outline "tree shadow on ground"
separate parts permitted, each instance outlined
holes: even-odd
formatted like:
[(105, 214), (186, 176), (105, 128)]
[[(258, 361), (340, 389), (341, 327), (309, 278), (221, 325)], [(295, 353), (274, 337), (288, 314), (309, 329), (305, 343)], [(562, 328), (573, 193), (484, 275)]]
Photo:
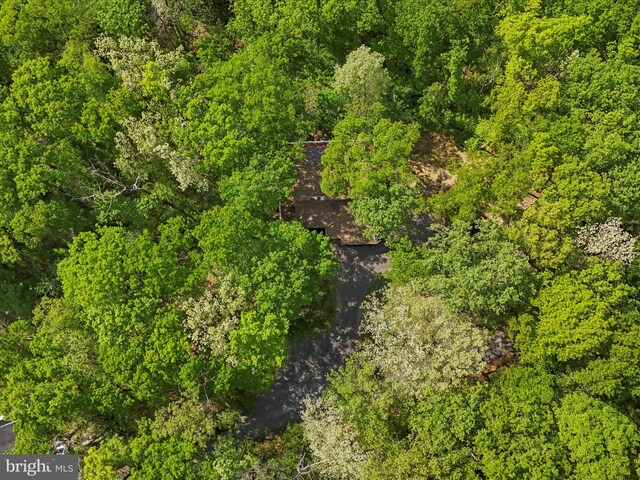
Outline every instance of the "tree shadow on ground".
[(331, 331), (316, 337), (296, 340), (290, 343), (288, 360), (282, 369), (277, 373), (275, 381), (270, 389), (257, 397), (253, 407), (243, 416), (237, 436), (241, 438), (256, 438), (268, 432), (284, 430), (289, 423), (299, 421), (304, 399), (308, 397), (317, 398), (326, 382), (326, 376), (333, 368), (342, 365), (355, 348), (360, 318), (360, 306), (372, 283), (378, 274), (388, 269), (387, 248), (382, 244), (368, 246), (337, 246), (333, 252), (341, 264), (336, 287), (337, 299), (336, 318)]

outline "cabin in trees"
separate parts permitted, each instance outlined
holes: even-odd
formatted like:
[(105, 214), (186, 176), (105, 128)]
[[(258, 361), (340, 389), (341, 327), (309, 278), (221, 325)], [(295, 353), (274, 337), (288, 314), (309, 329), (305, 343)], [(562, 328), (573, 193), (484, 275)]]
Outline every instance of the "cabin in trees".
[(364, 229), (356, 224), (354, 218), (347, 208), (348, 198), (336, 197), (327, 197), (320, 188), (320, 159), (327, 142), (312, 142), (304, 145), (305, 156), (304, 160), (298, 167), (298, 179), (294, 187), (292, 199), (289, 204), (281, 206), (281, 214), (283, 219), (297, 219), (307, 228), (321, 232), (332, 239), (340, 240), (342, 245), (365, 245), (379, 243), (366, 239), (363, 233)]

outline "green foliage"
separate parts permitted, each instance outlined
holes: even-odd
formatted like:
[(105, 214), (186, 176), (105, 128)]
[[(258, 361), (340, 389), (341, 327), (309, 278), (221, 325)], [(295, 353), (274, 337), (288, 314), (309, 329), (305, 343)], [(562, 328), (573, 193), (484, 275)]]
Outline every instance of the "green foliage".
[(370, 0), (354, 0), (344, 1), (328, 0), (322, 6), (321, 16), (322, 32), (328, 39), (332, 51), (342, 55), (353, 50), (361, 44), (364, 37), (373, 36), (384, 30), (384, 6)]
[(204, 214), (200, 225), (195, 233), (204, 252), (204, 258), (219, 274), (230, 274), (253, 296), (263, 312), (278, 312), (293, 320), (303, 307), (311, 305), (322, 297), (322, 290), (327, 279), (331, 279), (335, 273), (337, 265), (330, 253), (328, 239), (302, 228), (298, 223), (278, 221), (266, 221), (254, 217), (248, 212), (230, 207), (217, 207)]
[(238, 328), (230, 334), (230, 346), (235, 368), (232, 373), (241, 387), (255, 392), (268, 383), (275, 369), (281, 366), (286, 355), (286, 336), (290, 324), (299, 317), (303, 309), (319, 304), (323, 298), (325, 285), (336, 273), (336, 262), (331, 258), (327, 238), (308, 231), (296, 223), (262, 220), (243, 210), (228, 206), (214, 208), (204, 214), (195, 234), (204, 253), (204, 258), (210, 268), (219, 275), (231, 275), (254, 301), (253, 308), (243, 313), (240, 319)]
[(89, 104), (103, 98), (111, 83), (106, 70), (83, 44), (69, 43), (60, 60), (56, 62), (44, 57), (27, 60), (13, 72), (11, 86), (0, 102), (0, 195), (3, 200), (0, 204), (0, 254), (3, 289), (3, 311), (23, 312), (32, 308), (34, 297), (47, 290), (38, 286), (49, 283), (54, 275), (53, 263), (59, 258), (59, 250), (72, 240), (74, 232), (82, 231), (92, 223), (92, 214), (82, 199), (90, 195), (93, 188), (89, 159), (102, 154), (105, 147), (101, 139), (89, 139), (86, 121)]
[(368, 463), (366, 467), (368, 478), (381, 480), (385, 479), (430, 478), (439, 480), (458, 479), (479, 479), (477, 457), (475, 457), (471, 441), (479, 423), (479, 408), (484, 396), (482, 389), (466, 387), (465, 390), (449, 389), (443, 392), (429, 392), (412, 405), (408, 415), (409, 435), (404, 439), (396, 441), (383, 451), (381, 457)]
[(285, 146), (287, 142), (297, 140), (300, 129), (296, 116), (300, 99), (278, 63), (255, 49), (248, 49), (234, 55), (229, 61), (213, 64), (196, 78), (188, 94), (191, 97), (186, 110), (189, 122), (189, 133), (193, 148), (201, 152), (204, 168), (218, 176), (226, 176), (249, 165), (249, 160), (253, 157), (277, 152)]
[(509, 54), (504, 81), (494, 92), (493, 115), (479, 125), (477, 143), (493, 155), (479, 155), (469, 168), (462, 168), (457, 186), (450, 192), (438, 195), (431, 201), (435, 212), (441, 216), (470, 220), (485, 210), (516, 224), (515, 230), (522, 239), (539, 267), (556, 269), (572, 256), (572, 239), (581, 223), (603, 220), (614, 215), (630, 220), (633, 211), (635, 163), (637, 136), (636, 120), (638, 73), (636, 66), (624, 63), (615, 57), (605, 60), (594, 50), (588, 50), (594, 40), (592, 17), (541, 17), (533, 11), (504, 19), (501, 28)]
[(636, 453), (640, 437), (636, 426), (623, 414), (606, 404), (581, 393), (572, 393), (562, 399), (562, 404), (556, 412), (560, 438), (568, 447), (570, 460), (573, 465), (571, 478), (611, 479), (618, 478), (636, 478), (637, 473), (636, 460)]
[(78, 0), (4, 0), (0, 5), (0, 41), (10, 49), (10, 56), (12, 63), (17, 64), (29, 58), (35, 58), (41, 55), (59, 55), (69, 40), (83, 40), (88, 39), (91, 24), (90, 3)]
[(148, 6), (146, 2), (137, 0), (110, 0), (101, 4), (101, 8), (99, 12), (99, 25), (105, 34), (109, 36), (142, 36), (147, 29), (146, 17), (148, 13)]
[(25, 320), (18, 320), (10, 324), (7, 328), (3, 328), (0, 338), (0, 348), (2, 352), (2, 356), (0, 362), (0, 385), (3, 389), (6, 383), (5, 379), (11, 368), (31, 356), (28, 346), (24, 340), (33, 333), (35, 327)]
[(561, 164), (554, 172), (550, 183), (536, 203), (524, 213), (522, 219), (515, 228), (529, 249), (531, 257), (543, 268), (556, 268), (564, 262), (571, 253), (574, 247), (572, 238), (576, 233), (576, 226), (583, 222), (590, 222), (601, 219), (606, 215), (607, 190), (600, 176), (584, 163), (574, 160)]
[(189, 346), (180, 321), (180, 312), (167, 301), (179, 295), (190, 292), (198, 274), (198, 259), (191, 253), (192, 241), (179, 220), (162, 226), (157, 242), (148, 231), (135, 237), (120, 228), (105, 228), (100, 231), (100, 236), (90, 233), (79, 235), (71, 247), (69, 257), (59, 264), (59, 274), (65, 296), (80, 312), (85, 328), (95, 333), (100, 361), (105, 371), (117, 383), (131, 389), (134, 398), (153, 404), (162, 403), (165, 391), (177, 382), (185, 388), (194, 389), (199, 382), (198, 378), (188, 378), (196, 365), (206, 371), (205, 365), (196, 358), (189, 355)]
[(370, 449), (381, 449), (402, 431), (401, 417), (391, 409), (394, 404), (394, 394), (387, 384), (380, 382), (375, 366), (356, 354), (349, 360), (345, 366), (339, 368), (329, 376), (340, 409), (343, 413), (345, 420), (355, 428), (358, 440), (366, 451)]
[(253, 453), (257, 458), (251, 467), (243, 472), (246, 477), (259, 478), (266, 480), (279, 480), (283, 478), (293, 478), (304, 473), (307, 468), (315, 462), (308, 449), (308, 445), (303, 435), (303, 427), (299, 424), (289, 424), (284, 432), (265, 438), (262, 442), (258, 442), (253, 445)]
[(585, 16), (564, 16), (556, 18), (541, 18), (532, 11), (509, 17), (502, 21), (498, 30), (504, 41), (509, 57), (502, 82), (494, 93), (495, 97), (493, 104), (494, 113), (490, 120), (479, 126), (478, 133), (491, 144), (506, 140), (521, 144), (531, 137), (530, 121), (547, 112), (555, 106), (559, 96), (560, 82), (552, 75), (561, 69), (572, 51), (588, 38), (589, 33), (590, 19)]
[(381, 382), (377, 376), (375, 365), (356, 354), (349, 359), (344, 367), (340, 367), (330, 375), (331, 389), (323, 394), (320, 399), (307, 401), (305, 410), (302, 415), (304, 432), (315, 459), (320, 462), (319, 469), (331, 478), (367, 478), (364, 469), (367, 462), (372, 456), (372, 449), (384, 449), (384, 445), (389, 445), (402, 428), (397, 422), (393, 411), (394, 395), (387, 385)]
[[(640, 367), (639, 265), (635, 249), (640, 211), (640, 19), (636, 0), (406, 0), (288, 1), (238, 0), (0, 0), (0, 414), (16, 422), (16, 453), (46, 453), (57, 439), (84, 457), (84, 479), (210, 479), (314, 477), (380, 479), (579, 479), (638, 478)], [(267, 386), (286, 358), (292, 325), (300, 331), (323, 305), (338, 268), (328, 239), (275, 216), (279, 205), (290, 198), (302, 152), (296, 140), (332, 138), (322, 159), (322, 187), (328, 196), (347, 198), (352, 214), (371, 239), (384, 239), (392, 250), (391, 285), (366, 305), (357, 352), (331, 375), (322, 398), (309, 402), (301, 424), (262, 442), (234, 440), (236, 407)], [(435, 138), (444, 133), (469, 152), (451, 165), (438, 165), (435, 150), (417, 179), (408, 164), (420, 132), (416, 122)], [(429, 205), (435, 233), (421, 246), (411, 220)], [(426, 177), (443, 166), (453, 174), (454, 187), (425, 199), (421, 193), (440, 187)], [(507, 324), (519, 352), (516, 358), (503, 334), (486, 336)]]
[(411, 74), (410, 88), (419, 98), (417, 112), (424, 125), (431, 129), (444, 130), (459, 138), (468, 137), (472, 132), (478, 117), (484, 110), (485, 87), (495, 83), (498, 72), (495, 63), (500, 60), (495, 43), (495, 28), (499, 17), (496, 13), (499, 3), (492, 0), (403, 0), (394, 4), (395, 18), (394, 33), (397, 37), (397, 44), (389, 47), (394, 53), (394, 58), (388, 58), (389, 63), (397, 63), (399, 69), (407, 69)]
[(636, 341), (640, 319), (635, 298), (636, 288), (627, 284), (620, 266), (591, 258), (584, 269), (557, 276), (540, 294), (534, 303), (540, 314), (535, 318), (523, 316), (515, 328), (517, 345), (524, 351), (523, 360), (530, 362), (539, 362), (557, 371), (567, 372), (569, 383), (577, 383), (593, 394), (605, 397), (622, 399), (637, 396), (639, 373), (636, 365)]
[(512, 367), (501, 374), (487, 401), (480, 406), (483, 424), (475, 438), (475, 451), (479, 458), (481, 470), (486, 477), (492, 479), (552, 479), (561, 478), (567, 473), (568, 465), (567, 453), (560, 441), (554, 418), (554, 412), (558, 402), (551, 375), (531, 368)]
[(5, 200), (0, 208), (2, 248), (0, 256), (5, 264), (21, 262), (20, 249), (24, 255), (43, 246), (60, 245), (60, 239), (69, 239), (72, 228), (82, 228), (83, 224), (80, 205), (69, 200), (69, 196), (79, 192), (83, 181), (88, 177), (82, 158), (82, 151), (67, 138), (69, 131), (78, 130), (84, 91), (76, 76), (65, 71), (64, 67), (53, 65), (46, 57), (25, 62), (13, 75), (13, 82), (10, 94), (1, 105), (0, 136), (2, 140), (0, 148), (0, 169), (2, 194)]
[(412, 224), (413, 215), (422, 211), (420, 199), (412, 188), (401, 184), (393, 184), (386, 190), (377, 195), (355, 199), (349, 202), (349, 208), (358, 224), (365, 227), (365, 235), (372, 239), (385, 239), (388, 246), (396, 242), (399, 236), (408, 232)]
[(105, 376), (96, 361), (97, 344), (95, 336), (87, 333), (73, 310), (64, 301), (44, 299), (34, 313), (34, 325), (13, 324), (8, 334), (3, 334), (3, 369), (4, 387), (0, 396), (0, 408), (16, 420), (17, 440), (13, 452), (36, 453), (51, 450), (53, 437), (70, 438), (74, 433), (80, 437), (106, 429), (104, 418), (111, 417), (126, 425), (125, 407), (133, 405), (125, 390)]
[(418, 138), (418, 131), (416, 125), (408, 125), (383, 118), (377, 121), (372, 117), (361, 117), (349, 114), (337, 124), (334, 130), (334, 137), (325, 150), (322, 157), (322, 175), (321, 188), (329, 196), (346, 196), (354, 202), (353, 213), (358, 223), (368, 227), (367, 234), (372, 237), (378, 236), (392, 240), (406, 232), (412, 215), (417, 209), (416, 192), (411, 190), (415, 185), (414, 177), (409, 168), (408, 159), (414, 144)]
[[(234, 17), (230, 25), (232, 32), (238, 35), (247, 43), (264, 43), (268, 49), (297, 73), (315, 71), (319, 67), (331, 67), (330, 57), (320, 43), (325, 37), (321, 17), (322, 4), (318, 3), (312, 3), (301, 0), (290, 1), (276, 4), (252, 0), (234, 0), (233, 5)], [(312, 65), (317, 61), (321, 65)]]
[[(255, 243), (256, 257), (246, 266), (235, 264), (236, 252), (224, 251), (224, 244), (204, 242), (206, 261), (216, 258), (223, 271), (232, 276), (251, 294), (247, 299), (231, 280), (222, 280), (218, 286), (209, 288), (201, 298), (177, 301), (192, 294), (204, 277), (205, 267), (195, 249), (195, 241), (178, 218), (160, 227), (156, 236), (147, 231), (135, 235), (119, 227), (104, 227), (96, 233), (79, 234), (58, 269), (65, 298), (43, 304), (36, 337), (28, 344), (18, 336), (28, 326), (18, 322), (3, 338), (3, 348), (12, 349), (2, 366), (6, 384), (0, 397), (3, 412), (19, 421), (17, 451), (35, 452), (44, 450), (53, 436), (75, 435), (87, 435), (110, 426), (114, 418), (126, 433), (131, 416), (163, 407), (170, 392), (179, 391), (227, 398), (232, 387), (256, 392), (270, 382), (274, 369), (281, 365), (286, 353), (286, 338), (289, 322), (323, 296), (321, 289), (335, 272), (335, 264), (327, 248), (327, 240), (291, 223), (274, 223), (250, 218), (246, 220), (266, 231)], [(159, 437), (131, 443), (131, 451), (125, 455), (135, 463), (144, 461), (142, 453), (158, 447), (157, 457), (195, 454)], [(216, 226), (212, 211), (199, 228), (209, 241)], [(157, 466), (145, 463), (141, 468), (140, 478), (154, 478)], [(176, 457), (176, 468), (188, 468), (189, 462)], [(225, 232), (242, 236), (242, 230), (229, 227)]]
[(216, 416), (209, 406), (192, 400), (186, 400), (172, 404), (158, 411), (153, 418), (146, 418), (138, 421), (136, 436), (129, 442), (118, 436), (111, 437), (99, 447), (91, 449), (85, 459), (85, 475), (92, 479), (110, 479), (122, 472), (126, 471), (131, 479), (144, 480), (178, 478), (187, 480), (203, 478), (204, 473), (210, 467), (206, 452), (207, 442), (214, 437), (216, 428), (229, 427), (229, 416)]
[(409, 244), (393, 252), (392, 260), (399, 273), (392, 274), (402, 282), (414, 277), (426, 291), (440, 296), (454, 310), (468, 315), (480, 325), (497, 326), (523, 306), (535, 292), (535, 275), (517, 245), (507, 240), (498, 226), (494, 222), (487, 221), (478, 223), (476, 233), (472, 232), (471, 225), (460, 222), (435, 234), (426, 244), (416, 250)]
[(270, 218), (278, 209), (280, 203), (284, 203), (291, 194), (293, 185), (296, 179), (295, 174), (295, 166), (286, 153), (279, 152), (271, 155), (259, 154), (253, 157), (247, 166), (241, 170), (235, 171), (229, 176), (221, 179), (218, 186), (221, 199), (229, 206), (248, 211), (259, 217)]
[(324, 192), (331, 196), (346, 195), (355, 199), (374, 195), (389, 188), (391, 184), (408, 184), (413, 179), (408, 165), (408, 158), (418, 137), (417, 128), (383, 118), (377, 122), (365, 118), (349, 115), (335, 126), (334, 139), (327, 147), (322, 158), (323, 176), (321, 185)]

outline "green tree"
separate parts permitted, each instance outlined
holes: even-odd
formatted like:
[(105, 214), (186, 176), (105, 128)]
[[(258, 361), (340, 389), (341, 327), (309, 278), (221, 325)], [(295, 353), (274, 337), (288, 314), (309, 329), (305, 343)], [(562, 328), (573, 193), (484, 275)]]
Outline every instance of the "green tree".
[(365, 118), (349, 115), (337, 124), (334, 133), (334, 138), (327, 147), (322, 158), (322, 190), (330, 196), (346, 195), (355, 199), (374, 195), (389, 188), (391, 184), (409, 184), (413, 179), (408, 163), (408, 158), (419, 134), (415, 125), (406, 125), (383, 118), (377, 122)]
[(322, 3), (320, 20), (321, 30), (321, 36), (328, 44), (330, 51), (341, 58), (364, 43), (369, 43), (365, 40), (370, 38), (373, 40), (386, 31), (385, 16), (392, 14), (390, 6), (377, 3), (371, 0), (352, 0), (344, 1), (328, 0)]
[(349, 208), (357, 223), (366, 228), (365, 235), (374, 239), (386, 239), (387, 245), (391, 245), (398, 240), (399, 235), (408, 233), (412, 226), (413, 215), (422, 212), (422, 202), (413, 188), (399, 184), (394, 184), (378, 195), (354, 199), (349, 204)]
[(324, 298), (327, 283), (332, 280), (336, 272), (337, 262), (331, 257), (328, 238), (315, 234), (292, 222), (262, 220), (243, 210), (227, 206), (214, 208), (204, 213), (195, 234), (203, 251), (206, 264), (218, 276), (230, 275), (254, 302), (251, 308), (242, 314), (237, 329), (230, 334), (231, 354), (235, 359), (233, 375), (239, 385), (251, 391), (257, 391), (270, 382), (275, 369), (281, 366), (286, 356), (286, 337), (290, 324), (299, 318), (304, 309), (314, 307)]
[(306, 76), (312, 72), (323, 75), (322, 70), (331, 68), (334, 61), (332, 57), (321, 44), (326, 38), (322, 32), (321, 13), (323, 4), (299, 0), (294, 0), (279, 4), (270, 4), (256, 0), (234, 0), (233, 5), (233, 18), (230, 24), (230, 29), (242, 38), (246, 44), (260, 44), (287, 65), (287, 71)]
[(484, 397), (484, 390), (466, 384), (458, 388), (451, 388), (441, 392), (427, 392), (408, 408), (408, 435), (389, 444), (380, 455), (366, 464), (367, 478), (379, 480), (388, 479), (427, 478), (440, 480), (457, 479), (480, 479), (478, 460), (474, 453), (472, 440), (479, 425), (479, 409)]
[(291, 159), (295, 156), (288, 152), (280, 152), (273, 154), (260, 154), (253, 157), (245, 168), (233, 172), (230, 176), (222, 178), (218, 184), (219, 193), (222, 200), (229, 206), (249, 211), (255, 215), (266, 219), (271, 218), (278, 209), (279, 204), (284, 202), (290, 197), (296, 178), (295, 166)]
[(574, 160), (562, 164), (556, 168), (549, 185), (535, 204), (524, 212), (522, 219), (515, 227), (516, 232), (520, 235), (527, 246), (531, 257), (543, 268), (557, 268), (567, 259), (574, 249), (573, 238), (581, 222), (592, 222), (606, 217), (608, 191), (601, 177), (584, 163)]
[(590, 259), (584, 269), (559, 275), (544, 289), (533, 303), (539, 312), (535, 318), (524, 314), (515, 326), (516, 344), (523, 353), (522, 359), (528, 363), (541, 363), (553, 369), (567, 373), (569, 383), (578, 383), (592, 394), (623, 401), (638, 394), (639, 369), (634, 365), (638, 358), (635, 352), (640, 321), (635, 298), (636, 288), (625, 282), (624, 274), (619, 265)]
[(553, 75), (564, 67), (567, 57), (577, 48), (588, 41), (591, 21), (588, 17), (564, 15), (556, 18), (540, 16), (533, 7), (530, 11), (517, 15), (507, 16), (501, 23), (498, 29), (506, 47), (509, 56), (501, 84), (494, 93), (493, 108), (494, 112), (491, 118), (479, 126), (478, 134), (491, 145), (501, 142), (512, 142), (521, 145), (531, 138), (530, 119), (536, 119), (548, 112), (555, 106), (559, 96), (560, 83)]
[(81, 190), (81, 181), (87, 178), (81, 151), (75, 147), (68, 137), (68, 132), (76, 128), (82, 111), (83, 93), (77, 80), (44, 57), (26, 62), (14, 73), (11, 93), (0, 106), (2, 113), (0, 128), (2, 143), (0, 150), (0, 176), (4, 200), (0, 209), (2, 232), (2, 263), (15, 263), (21, 260), (20, 249), (25, 254), (47, 244), (60, 245), (60, 239), (70, 239), (71, 229), (83, 227), (81, 206), (68, 198)]
[[(372, 118), (359, 117), (350, 114), (337, 124), (334, 130), (334, 137), (325, 150), (321, 159), (322, 169), (321, 189), (329, 196), (347, 196), (356, 204), (353, 212), (358, 223), (369, 227), (368, 234), (371, 236), (379, 234), (390, 240), (406, 232), (411, 217), (417, 209), (417, 192), (411, 191), (415, 185), (415, 180), (408, 163), (409, 156), (418, 137), (418, 131), (416, 125), (408, 125), (383, 118), (377, 121)], [(380, 204), (380, 199), (388, 199), (389, 203)], [(376, 214), (374, 206), (382, 207)]]
[(60, 55), (68, 40), (87, 40), (93, 22), (90, 13), (91, 3), (75, 0), (4, 0), (0, 6), (0, 38), (3, 44), (9, 48), (10, 53), (9, 57), (16, 66), (27, 59), (32, 59), (41, 55)]
[(94, 191), (93, 177), (88, 167), (94, 157), (103, 157), (110, 146), (98, 138), (89, 138), (88, 106), (104, 98), (113, 80), (86, 45), (70, 42), (58, 62), (42, 57), (25, 61), (13, 74), (11, 85), (0, 103), (0, 195), (3, 199), (0, 206), (0, 280), (3, 284), (3, 311), (19, 311), (23, 314), (32, 308), (35, 296), (45, 293), (55, 294), (55, 288), (49, 288), (55, 275), (53, 265), (59, 256), (57, 249), (63, 248), (73, 237), (74, 233), (85, 229), (93, 222), (87, 199)]
[(570, 478), (610, 479), (627, 478), (637, 478), (636, 458), (640, 438), (637, 427), (621, 412), (599, 400), (594, 399), (582, 393), (576, 392), (565, 396), (556, 412), (560, 440), (567, 445), (570, 460), (573, 465), (573, 470)]
[(558, 404), (557, 394), (554, 389), (552, 376), (532, 368), (513, 367), (502, 372), (490, 392), (487, 400), (480, 408), (483, 427), (479, 429), (474, 441), (474, 450), (479, 459), (481, 470), (487, 479), (552, 479), (561, 478), (567, 473), (569, 465), (565, 448), (560, 440), (554, 417), (554, 411)]
[(105, 372), (113, 381), (130, 389), (133, 397), (153, 405), (162, 404), (167, 391), (177, 384), (196, 392), (203, 378), (193, 377), (200, 369), (204, 374), (212, 367), (203, 360), (190, 355), (189, 344), (182, 328), (180, 311), (168, 300), (190, 292), (202, 273), (198, 268), (199, 260), (192, 252), (193, 241), (185, 231), (184, 223), (176, 220), (161, 227), (157, 241), (149, 231), (135, 236), (118, 227), (102, 228), (98, 235), (91, 233), (79, 235), (70, 248), (70, 255), (59, 266), (59, 275), (65, 296), (79, 311), (85, 327), (96, 335), (99, 360)]
[(205, 472), (211, 468), (207, 445), (215, 436), (217, 429), (227, 429), (232, 425), (233, 415), (229, 412), (218, 413), (209, 405), (188, 399), (172, 403), (165, 408), (158, 410), (152, 418), (143, 418), (138, 422), (136, 435), (129, 441), (119, 436), (114, 436), (105, 441), (101, 446), (90, 450), (84, 461), (84, 475), (93, 480), (107, 480), (127, 472), (128, 478), (142, 480), (179, 478), (187, 480), (205, 478), (221, 478), (216, 476), (208, 477)]
[(400, 271), (391, 274), (402, 281), (414, 277), (426, 291), (441, 296), (452, 309), (468, 315), (479, 324), (495, 327), (526, 304), (535, 292), (536, 281), (534, 273), (517, 245), (507, 240), (498, 225), (490, 221), (477, 223), (477, 232), (473, 233), (469, 224), (458, 221), (449, 229), (443, 229), (428, 240), (426, 244), (416, 250), (409, 244), (392, 253), (392, 265)]
[(250, 159), (257, 155), (265, 155), (286, 149), (287, 142), (298, 140), (300, 128), (296, 115), (299, 109), (299, 97), (276, 60), (269, 59), (254, 47), (235, 54), (229, 61), (212, 64), (201, 74), (196, 77), (192, 86), (186, 93), (190, 98), (185, 115), (189, 121), (189, 133), (193, 148), (202, 152), (204, 168), (219, 178), (230, 175), (234, 172), (248, 166)]
[(105, 34), (109, 36), (142, 36), (148, 29), (147, 19), (148, 11), (148, 5), (146, 1), (132, 0), (108, 0), (100, 5), (98, 17), (99, 21), (99, 25)]
[(412, 102), (418, 97), (416, 109), (421, 122), (430, 130), (447, 131), (457, 138), (464, 139), (471, 135), (478, 119), (485, 111), (484, 103), (487, 92), (486, 85), (494, 85), (499, 72), (495, 66), (499, 59), (495, 29), (500, 17), (497, 13), (499, 2), (480, 0), (402, 0), (394, 4), (393, 38), (387, 47), (394, 55), (386, 55), (390, 67), (401, 72), (408, 72), (410, 76), (406, 81), (400, 74), (395, 82), (407, 81)]
[(62, 299), (53, 300), (45, 298), (35, 310), (32, 324), (18, 322), (12, 325), (8, 333), (2, 334), (3, 382), (0, 397), (0, 406), (4, 415), (16, 421), (15, 429), (17, 436), (14, 453), (39, 453), (52, 450), (54, 435), (70, 443), (91, 441), (110, 426), (117, 424), (126, 429), (127, 417), (125, 409), (135, 404), (124, 389), (106, 376), (96, 359), (98, 347), (95, 336), (85, 330), (76, 312)]

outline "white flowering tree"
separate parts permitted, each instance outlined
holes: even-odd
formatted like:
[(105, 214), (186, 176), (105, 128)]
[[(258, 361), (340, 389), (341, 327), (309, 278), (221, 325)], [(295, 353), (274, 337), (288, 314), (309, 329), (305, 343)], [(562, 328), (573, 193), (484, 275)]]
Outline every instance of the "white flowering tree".
[(437, 297), (421, 295), (416, 285), (409, 284), (402, 286), (393, 286), (386, 289), (381, 298), (373, 297), (368, 299), (363, 306), (363, 320), (360, 331), (368, 338), (362, 345), (363, 355), (375, 364), (384, 376), (405, 393), (418, 395), (429, 389), (441, 390), (457, 382), (464, 377), (481, 371), (484, 365), (483, 358), (486, 348), (486, 332), (461, 316), (452, 314)]
[(610, 217), (603, 223), (594, 223), (588, 224), (579, 229), (576, 240), (576, 245), (584, 250), (587, 255), (596, 256), (603, 260), (610, 261), (618, 261), (624, 265), (629, 264), (638, 254), (635, 248), (636, 238), (622, 228), (621, 219), (614, 217)]
[(230, 352), (229, 334), (238, 327), (242, 311), (247, 307), (246, 297), (242, 290), (235, 286), (229, 278), (217, 279), (215, 287), (208, 288), (203, 295), (197, 298), (191, 298), (184, 302), (183, 307), (185, 314), (183, 321), (183, 327), (187, 334), (193, 348), (205, 353), (211, 357), (222, 357), (233, 363)]
[(362, 45), (348, 55), (344, 64), (335, 68), (335, 86), (338, 91), (346, 94), (350, 101), (350, 109), (360, 114), (368, 112), (373, 104), (380, 101), (389, 88), (391, 81), (388, 71), (383, 67), (384, 55), (372, 51), (369, 47)]
[(340, 480), (351, 480), (363, 478), (363, 468), (369, 457), (357, 440), (355, 430), (345, 420), (342, 413), (336, 404), (335, 398), (330, 391), (316, 401), (308, 398), (305, 401), (305, 409), (302, 414), (304, 433), (305, 437), (309, 443), (315, 462), (314, 469), (322, 473), (324, 477)]

